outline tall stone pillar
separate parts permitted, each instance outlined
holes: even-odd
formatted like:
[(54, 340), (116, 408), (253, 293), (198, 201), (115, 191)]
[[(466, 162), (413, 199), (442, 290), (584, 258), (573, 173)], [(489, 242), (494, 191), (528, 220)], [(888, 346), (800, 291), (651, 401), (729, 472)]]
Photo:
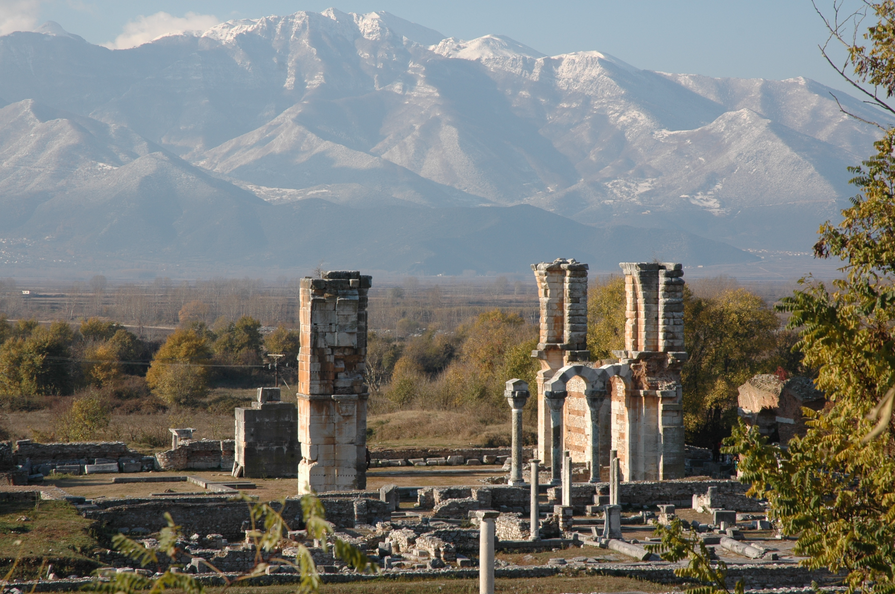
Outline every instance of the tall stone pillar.
[(538, 455), (545, 464), (552, 467), (552, 427), (549, 408), (545, 399), (545, 385), (555, 374), (557, 370), (568, 364), (588, 361), (590, 355), (586, 345), (587, 325), (587, 275), (588, 265), (561, 258), (551, 263), (532, 264), (538, 287), (540, 312), (540, 332), (538, 348), (531, 355), (539, 361), (541, 368), (537, 375), (538, 391)]
[(629, 365), (632, 371), (632, 386), (623, 394), (612, 394), (612, 424), (613, 446), (618, 451), (620, 468), (626, 480), (659, 480), (684, 477), (684, 442), (680, 370), (687, 356), (684, 350), (683, 317), (683, 273), (681, 264), (659, 263), (621, 263), (625, 276), (626, 300), (625, 350), (617, 353), (621, 363)]
[(539, 513), (539, 460), (530, 460), (530, 540), (534, 541), (539, 540), (540, 536)]
[(547, 391), (545, 394), (545, 400), (549, 408), (550, 422), (551, 447), (550, 450), (551, 486), (559, 486), (562, 482), (561, 475), (562, 471), (563, 451), (563, 408), (566, 396), (566, 392), (562, 391)]
[(600, 481), (601, 447), (600, 422), (600, 413), (608, 391), (604, 389), (589, 388), (585, 393), (588, 408), (590, 429), (589, 434), (588, 462), (590, 466), (590, 472), (589, 483), (596, 483)]
[(298, 471), (299, 493), (354, 489), (364, 489), (366, 484), (366, 407), (368, 392), (364, 382), (367, 330), (367, 295), (372, 279), (355, 271), (325, 272), (322, 278), (302, 278), (300, 286), (300, 311), (301, 325), (297, 403), (299, 424), (298, 433), (302, 456)]
[(505, 396), (512, 410), (512, 436), (511, 469), (508, 484), (512, 486), (524, 484), (523, 473), (523, 425), (523, 408), (530, 395), (527, 382), (514, 378), (506, 382)]

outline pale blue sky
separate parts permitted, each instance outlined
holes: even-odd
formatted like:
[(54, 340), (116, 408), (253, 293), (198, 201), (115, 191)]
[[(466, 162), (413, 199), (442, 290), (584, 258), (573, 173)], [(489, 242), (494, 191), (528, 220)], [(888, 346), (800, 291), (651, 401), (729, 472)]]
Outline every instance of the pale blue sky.
[[(346, 12), (388, 11), (397, 16), (437, 30), (446, 35), (467, 39), (490, 33), (506, 35), (549, 55), (586, 49), (607, 52), (639, 68), (722, 77), (758, 77), (776, 79), (804, 76), (838, 88), (845, 88), (819, 54), (817, 45), (825, 40), (825, 29), (809, 0), (551, 0), (474, 1), (380, 0), (252, 0), (180, 0), (144, 1), (120, 0), (0, 0), (0, 32), (9, 29), (14, 18), (25, 24), (53, 20), (92, 43), (113, 43), (129, 22), (164, 11), (177, 18), (188, 14), (211, 15), (221, 20), (291, 13), (300, 10), (320, 11), (330, 6)], [(817, 0), (820, 6), (830, 5), (833, 0)]]

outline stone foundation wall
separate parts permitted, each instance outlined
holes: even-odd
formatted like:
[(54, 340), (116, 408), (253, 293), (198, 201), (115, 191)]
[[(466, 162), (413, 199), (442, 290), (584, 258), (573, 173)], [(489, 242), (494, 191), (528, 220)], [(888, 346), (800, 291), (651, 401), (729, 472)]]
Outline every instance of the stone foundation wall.
[[(721, 497), (728, 496), (735, 496), (750, 500), (755, 509), (751, 510), (743, 509), (737, 511), (757, 511), (761, 509), (757, 500), (744, 497), (750, 486), (735, 480), (709, 480), (701, 481), (673, 480), (655, 482), (649, 481), (626, 483), (621, 483), (619, 489), (619, 497), (621, 505), (650, 506), (661, 504), (673, 504), (679, 507), (689, 508), (692, 504), (693, 495), (705, 495), (710, 487), (716, 487), (718, 493)], [(609, 495), (609, 483), (598, 483), (599, 495)]]
[(529, 540), (531, 533), (529, 519), (523, 519), (519, 514), (501, 513), (495, 521), (495, 528), (496, 536), (499, 541), (514, 541)]
[(123, 442), (86, 442), (64, 443), (36, 443), (29, 440), (20, 440), (15, 443), (15, 457), (20, 465), (27, 459), (34, 465), (48, 463), (56, 463), (86, 460), (82, 463), (92, 463), (97, 459), (101, 459), (117, 461), (121, 458), (131, 458), (142, 459), (142, 454), (129, 450)]
[[(244, 535), (242, 531), (243, 523), (249, 520), (249, 504), (241, 501), (233, 501), (228, 497), (202, 497), (169, 498), (164, 500), (150, 499), (102, 499), (93, 501), (96, 508), (84, 510), (83, 515), (115, 530), (125, 528), (131, 531), (135, 528), (144, 528), (154, 533), (166, 526), (164, 512), (169, 512), (177, 525), (181, 526), (183, 534), (219, 534), (231, 541), (241, 541)], [(327, 498), (321, 500), (325, 513), (326, 520), (341, 528), (351, 528), (359, 524), (374, 525), (379, 522), (388, 521), (390, 517), (387, 503), (372, 499), (360, 498)], [(297, 529), (303, 524), (300, 498), (288, 498), (281, 514), (292, 529)]]
[(236, 441), (235, 459), (238, 465), (242, 467), (244, 478), (297, 477), (298, 466), (300, 459), (300, 446), (298, 442), (298, 415), (296, 406), (292, 403), (278, 402), (254, 402), (252, 408), (235, 408)]
[(156, 457), (160, 468), (164, 470), (197, 470), (220, 469), (230, 471), (233, 466), (235, 454), (235, 440), (204, 440), (184, 440), (180, 442), (177, 448), (158, 453)]

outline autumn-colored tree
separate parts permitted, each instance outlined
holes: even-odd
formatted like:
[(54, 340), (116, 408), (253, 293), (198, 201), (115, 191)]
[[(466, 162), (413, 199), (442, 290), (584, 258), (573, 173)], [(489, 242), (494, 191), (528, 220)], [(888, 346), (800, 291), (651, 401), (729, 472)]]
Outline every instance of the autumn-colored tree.
[(71, 388), (71, 353), (70, 349), (73, 333), (66, 322), (53, 322), (49, 328), (40, 327), (35, 321), (19, 322), (12, 330), (12, 337), (7, 339), (0, 348), (0, 394), (7, 396), (31, 396), (68, 393)]
[(613, 358), (612, 351), (624, 349), (625, 313), (625, 280), (623, 276), (613, 276), (596, 280), (589, 289), (588, 302), (588, 322), (587, 345), (594, 360), (609, 359)]
[[(818, 369), (816, 383), (832, 404), (827, 410), (816, 413), (803, 409), (810, 419), (805, 437), (791, 439), (786, 450), (770, 446), (757, 432), (739, 424), (730, 441), (730, 452), (740, 455), (742, 479), (752, 485), (753, 493), (770, 500), (770, 512), (786, 533), (797, 535), (795, 553), (806, 556), (808, 567), (847, 571), (849, 591), (895, 593), (895, 425), (891, 416), (895, 399), (895, 209), (895, 128), (884, 128), (882, 138), (874, 144), (876, 153), (852, 170), (858, 191), (838, 226), (828, 222), (821, 226), (815, 256), (842, 260), (845, 277), (833, 282), (831, 288), (809, 279), (782, 306), (791, 313), (790, 326), (800, 330), (805, 363)], [(845, 20), (838, 12), (842, 3), (834, 4), (835, 18), (827, 19), (833, 41), (841, 42), (849, 52), (848, 62), (840, 71), (875, 103), (895, 116), (895, 110), (885, 102), (895, 93), (895, 0), (862, 3), (860, 12)], [(849, 66), (855, 71), (853, 77), (844, 69)]]
[(493, 310), (479, 315), (474, 321), (461, 328), (462, 342), (458, 361), (448, 371), (455, 390), (455, 401), (459, 404), (489, 405), (500, 411), (507, 405), (503, 400), (504, 383), (515, 376), (533, 383), (537, 367), (535, 361), (530, 358), (531, 348), (536, 342), (537, 329), (523, 320), (518, 314), (508, 314), (499, 310)]
[(124, 328), (116, 322), (95, 317), (82, 321), (79, 332), (84, 339), (96, 341), (107, 341), (119, 330)]
[(211, 308), (204, 302), (200, 300), (194, 300), (184, 304), (178, 314), (178, 319), (181, 326), (187, 326), (194, 322), (205, 322)]
[(283, 354), (289, 362), (294, 363), (300, 350), (300, 332), (296, 330), (292, 330), (287, 328), (281, 324), (275, 330), (264, 337), (264, 347), (267, 353), (274, 353)]
[(74, 399), (70, 408), (59, 417), (55, 424), (54, 438), (60, 441), (68, 442), (98, 440), (101, 436), (101, 432), (110, 425), (111, 415), (108, 407), (99, 394), (95, 393), (90, 393)]
[(384, 386), (391, 380), (393, 371), (402, 351), (401, 344), (394, 339), (375, 332), (369, 332), (367, 339), (367, 353), (365, 369), (365, 381), (372, 394), (378, 394)]
[(152, 391), (168, 404), (190, 404), (203, 397), (207, 393), (208, 363), (211, 356), (211, 349), (206, 335), (200, 328), (179, 329), (171, 334), (156, 354), (146, 377), (147, 383)]

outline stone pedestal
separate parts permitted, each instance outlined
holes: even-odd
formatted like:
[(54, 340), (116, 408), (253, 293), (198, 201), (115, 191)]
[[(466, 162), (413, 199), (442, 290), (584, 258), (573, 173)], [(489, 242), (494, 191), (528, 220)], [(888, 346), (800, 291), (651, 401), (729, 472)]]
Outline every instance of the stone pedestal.
[(280, 388), (259, 388), (257, 397), (251, 408), (235, 408), (235, 462), (232, 475), (248, 478), (295, 477), (300, 458), (300, 447), (298, 441), (298, 418), (296, 406), (290, 403), (280, 402)]
[(621, 506), (617, 505), (608, 505), (604, 507), (604, 529), (603, 538), (608, 539), (622, 539), (621, 524)]

